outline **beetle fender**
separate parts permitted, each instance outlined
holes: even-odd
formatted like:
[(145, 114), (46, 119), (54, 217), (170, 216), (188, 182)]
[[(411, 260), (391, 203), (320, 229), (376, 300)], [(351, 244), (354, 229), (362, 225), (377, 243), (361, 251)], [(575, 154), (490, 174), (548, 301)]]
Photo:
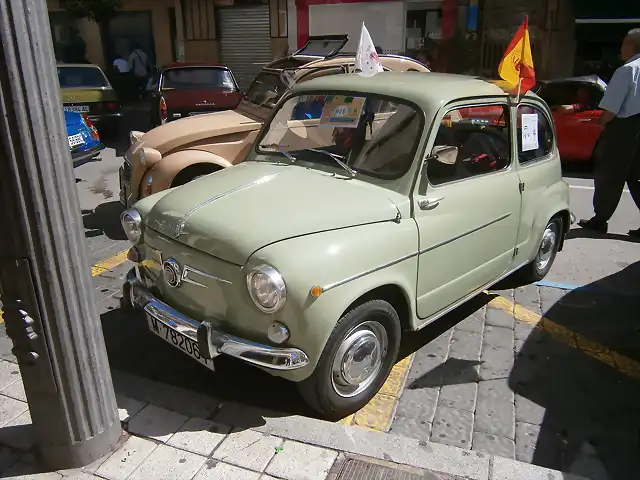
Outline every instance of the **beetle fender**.
[(168, 189), (176, 175), (189, 166), (197, 164), (210, 164), (225, 168), (231, 167), (232, 163), (220, 156), (212, 153), (200, 150), (192, 150), (188, 149), (176, 152), (164, 157), (149, 170), (144, 176), (141, 183), (141, 197), (146, 196), (144, 187), (147, 183), (150, 176), (152, 176), (151, 189), (153, 193)]

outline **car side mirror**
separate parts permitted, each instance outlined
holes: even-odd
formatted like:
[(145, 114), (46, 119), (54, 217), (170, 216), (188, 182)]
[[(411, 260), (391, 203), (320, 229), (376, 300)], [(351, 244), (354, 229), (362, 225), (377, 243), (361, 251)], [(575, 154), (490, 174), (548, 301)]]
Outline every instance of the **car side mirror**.
[(446, 145), (439, 145), (432, 148), (431, 154), (427, 157), (427, 161), (433, 160), (448, 165), (452, 165), (456, 162), (458, 154), (458, 147)]

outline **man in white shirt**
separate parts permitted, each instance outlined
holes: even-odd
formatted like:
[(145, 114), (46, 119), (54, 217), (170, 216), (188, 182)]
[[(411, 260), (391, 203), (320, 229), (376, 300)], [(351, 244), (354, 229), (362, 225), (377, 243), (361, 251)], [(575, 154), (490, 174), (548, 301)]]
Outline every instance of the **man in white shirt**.
[(130, 55), (128, 61), (129, 67), (137, 81), (140, 96), (142, 96), (150, 75), (151, 73), (151, 64), (149, 59), (145, 52), (138, 46), (136, 46)]
[[(604, 126), (595, 160), (595, 188), (593, 201), (595, 216), (588, 220), (579, 220), (579, 225), (583, 228), (600, 233), (606, 233), (609, 221), (617, 207), (626, 183), (633, 200), (640, 210), (640, 27), (630, 31), (624, 39), (621, 49), (621, 54), (624, 64), (616, 70), (608, 85), (600, 104), (603, 111), (600, 122)], [(640, 238), (640, 228), (629, 232), (630, 237)]]
[(125, 73), (129, 73), (130, 69), (129, 67), (129, 63), (125, 60), (123, 59), (121, 55), (118, 55), (116, 59), (114, 60), (113, 65), (113, 66), (117, 72), (121, 74)]

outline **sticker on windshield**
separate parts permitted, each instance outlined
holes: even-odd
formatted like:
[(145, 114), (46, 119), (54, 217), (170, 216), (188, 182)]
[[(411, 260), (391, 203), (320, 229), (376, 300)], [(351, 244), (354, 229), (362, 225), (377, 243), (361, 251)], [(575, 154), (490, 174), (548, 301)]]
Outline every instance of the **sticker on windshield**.
[(357, 128), (366, 98), (364, 97), (356, 97), (336, 95), (331, 95), (325, 97), (325, 103), (322, 112), (320, 122), (320, 126), (327, 126), (349, 128)]
[(521, 119), (522, 151), (524, 152), (539, 149), (538, 136), (538, 114), (533, 114), (522, 114)]

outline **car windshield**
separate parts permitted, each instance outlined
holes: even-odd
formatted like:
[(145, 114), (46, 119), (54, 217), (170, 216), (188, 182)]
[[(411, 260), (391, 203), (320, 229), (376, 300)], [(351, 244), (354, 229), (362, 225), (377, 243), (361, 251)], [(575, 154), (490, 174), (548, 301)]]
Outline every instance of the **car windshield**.
[(356, 94), (327, 94), (301, 95), (290, 98), (281, 107), (270, 122), (257, 146), (258, 153), (283, 157), (289, 161), (301, 161), (334, 166), (350, 176), (362, 174), (389, 180), (400, 178), (407, 173), (413, 162), (416, 147), (422, 131), (423, 115), (417, 108), (402, 100), (362, 93)]
[(61, 88), (100, 88), (110, 86), (103, 72), (98, 67), (65, 67), (57, 67), (59, 83)]
[(263, 106), (273, 107), (281, 97), (287, 89), (278, 73), (263, 71), (255, 77), (246, 95), (246, 100), (252, 103)]
[(161, 87), (163, 90), (174, 89), (220, 88), (231, 91), (236, 91), (236, 86), (231, 74), (228, 70), (219, 68), (195, 67), (189, 68), (173, 68), (165, 70), (162, 75), (162, 83)]

